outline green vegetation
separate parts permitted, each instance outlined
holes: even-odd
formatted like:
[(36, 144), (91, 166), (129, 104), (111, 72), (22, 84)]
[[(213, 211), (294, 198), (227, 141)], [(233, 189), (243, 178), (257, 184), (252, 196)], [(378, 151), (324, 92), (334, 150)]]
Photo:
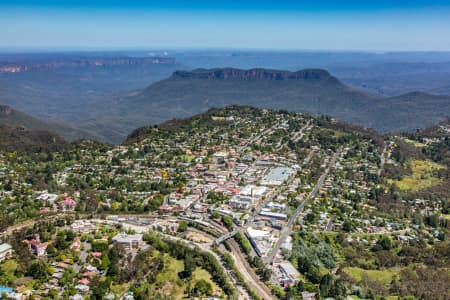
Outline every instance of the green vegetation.
[(399, 274), (399, 269), (371, 270), (365, 270), (360, 268), (352, 267), (345, 267), (342, 271), (350, 276), (354, 280), (359, 283), (364, 280), (378, 281), (379, 282), (386, 286), (390, 286), (391, 283), (394, 277)]
[(428, 188), (437, 185), (442, 181), (436, 176), (436, 172), (446, 167), (444, 167), (438, 164), (428, 160), (413, 160), (408, 163), (412, 171), (412, 174), (404, 177), (400, 180), (394, 182), (400, 189), (405, 190), (417, 191), (418, 190)]

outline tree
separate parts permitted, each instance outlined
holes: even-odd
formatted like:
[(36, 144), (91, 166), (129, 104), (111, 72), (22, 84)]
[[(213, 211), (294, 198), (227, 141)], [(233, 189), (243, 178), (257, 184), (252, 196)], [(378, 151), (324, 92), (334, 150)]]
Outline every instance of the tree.
[(27, 274), (32, 277), (39, 280), (44, 280), (47, 278), (48, 274), (48, 270), (47, 266), (44, 261), (39, 260), (34, 262), (33, 262), (28, 269)]
[(212, 285), (207, 281), (203, 279), (201, 279), (196, 282), (196, 283), (193, 290), (193, 295), (198, 297), (210, 295), (212, 292)]
[(350, 232), (352, 229), (353, 225), (351, 221), (347, 219), (348, 220), (345, 220), (342, 226), (342, 229), (346, 232)]
[(320, 283), (320, 293), (321, 297), (328, 297), (332, 288), (333, 284), (333, 279), (331, 275), (330, 274), (326, 274), (321, 278)]
[(377, 243), (378, 244), (385, 250), (390, 250), (392, 247), (392, 241), (390, 237), (386, 235), (383, 235), (379, 240)]
[(224, 224), (230, 232), (231, 231), (232, 231), (234, 227), (234, 224), (232, 218), (230, 216), (224, 215), (222, 219), (224, 223)]
[(108, 269), (109, 265), (110, 265), (110, 261), (109, 257), (106, 252), (102, 254), (102, 259), (101, 268), (104, 270)]
[(196, 263), (194, 257), (191, 255), (189, 254), (185, 256), (184, 263), (184, 271), (179, 273), (179, 275), (181, 279), (189, 278), (193, 275), (192, 274), (196, 267)]
[(186, 231), (188, 227), (188, 223), (185, 221), (180, 221), (179, 223), (178, 232), (184, 232)]

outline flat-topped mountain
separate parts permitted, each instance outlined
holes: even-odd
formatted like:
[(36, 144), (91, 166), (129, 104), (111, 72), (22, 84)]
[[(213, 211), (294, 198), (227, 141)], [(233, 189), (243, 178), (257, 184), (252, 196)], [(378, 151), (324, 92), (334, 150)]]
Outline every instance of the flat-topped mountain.
[(329, 80), (337, 83), (338, 81), (335, 77), (331, 76), (328, 71), (320, 69), (308, 69), (295, 72), (258, 68), (246, 70), (231, 68), (218, 68), (214, 69), (198, 69), (191, 71), (175, 71), (172, 76), (174, 78), (206, 79), (229, 80), (304, 80)]
[(381, 132), (414, 130), (432, 125), (450, 116), (450, 96), (438, 96), (415, 92), (394, 97), (385, 97), (346, 86), (324, 69), (306, 69), (295, 72), (266, 69), (255, 69), (245, 70), (230, 68), (215, 69), (199, 69), (192, 71), (176, 71), (168, 78), (153, 84), (141, 91), (119, 101), (118, 105), (122, 116), (132, 116), (138, 125), (159, 123), (169, 119), (190, 116), (214, 107), (221, 107), (232, 104), (249, 105), (261, 108), (278, 109), (316, 114), (324, 114), (353, 123), (372, 128)]

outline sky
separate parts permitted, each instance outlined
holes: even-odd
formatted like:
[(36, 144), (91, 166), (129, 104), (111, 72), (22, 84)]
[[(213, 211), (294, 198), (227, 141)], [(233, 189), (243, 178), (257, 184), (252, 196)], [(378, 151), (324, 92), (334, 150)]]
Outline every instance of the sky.
[(450, 51), (450, 1), (384, 0), (336, 0), (257, 1), (211, 0), (188, 1), (90, 0), (83, 1), (63, 0), (0, 0), (0, 49), (23, 50), (32, 49), (55, 50), (128, 49), (252, 49), (401, 51)]

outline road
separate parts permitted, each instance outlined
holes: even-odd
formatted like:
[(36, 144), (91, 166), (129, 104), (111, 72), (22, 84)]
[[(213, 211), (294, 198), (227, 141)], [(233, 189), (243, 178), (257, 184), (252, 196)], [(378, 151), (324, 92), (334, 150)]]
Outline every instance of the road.
[(293, 135), (292, 140), (293, 142), (297, 142), (298, 141), (302, 138), (304, 134), (304, 130), (310, 125), (310, 121), (308, 121), (302, 128)]
[(384, 166), (386, 158), (385, 157), (386, 152), (387, 148), (387, 145), (385, 145), (381, 154), (381, 160), (379, 169), (377, 173), (378, 176), (380, 176)]
[(332, 214), (329, 220), (329, 221), (326, 226), (324, 231), (327, 232), (331, 232), (333, 224), (333, 223), (335, 216), (336, 215)]
[[(23, 229), (32, 227), (36, 224), (47, 221), (54, 221), (58, 219), (65, 218), (69, 216), (75, 216), (75, 213), (66, 212), (65, 213), (61, 213), (48, 215), (47, 216), (32, 220), (28, 220), (19, 224), (13, 225), (7, 228), (2, 232), (0, 232), (0, 237), (6, 237), (12, 234), (16, 231), (22, 230)], [(84, 217), (84, 215), (80, 215), (80, 217)]]
[(271, 264), (276, 255), (281, 247), (281, 246), (285, 241), (292, 231), (292, 227), (299, 214), (303, 211), (305, 205), (308, 200), (314, 199), (317, 193), (320, 189), (331, 168), (333, 167), (337, 159), (337, 158), (341, 151), (342, 146), (334, 155), (330, 162), (328, 167), (320, 177), (312, 192), (309, 195), (296, 210), (291, 216), (286, 227), (282, 231), (280, 237), (272, 250), (270, 251), (268, 256), (262, 260), (267, 264)]

